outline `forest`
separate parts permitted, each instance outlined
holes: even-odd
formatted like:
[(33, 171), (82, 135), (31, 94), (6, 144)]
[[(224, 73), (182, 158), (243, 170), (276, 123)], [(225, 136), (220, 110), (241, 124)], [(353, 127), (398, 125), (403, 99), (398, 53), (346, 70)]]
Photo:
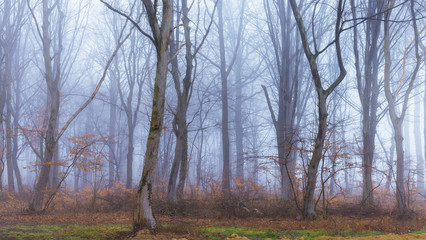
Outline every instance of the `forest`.
[(426, 3), (422, 0), (94, 0), (1, 0), (0, 5), (0, 239), (328, 239), (426, 239), (426, 196), (425, 175), (426, 153)]

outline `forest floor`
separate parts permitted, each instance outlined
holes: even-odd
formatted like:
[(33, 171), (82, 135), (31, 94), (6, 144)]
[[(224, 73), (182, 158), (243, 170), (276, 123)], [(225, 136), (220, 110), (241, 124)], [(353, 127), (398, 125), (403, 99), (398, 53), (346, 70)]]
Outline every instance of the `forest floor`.
[(426, 239), (426, 218), (420, 217), (409, 219), (405, 221), (399, 221), (389, 216), (379, 216), (359, 218), (355, 216), (331, 216), (325, 220), (303, 221), (287, 218), (237, 218), (233, 219), (221, 218), (203, 218), (156, 216), (159, 226), (157, 234), (153, 235), (145, 231), (140, 231), (136, 236), (132, 236), (131, 229), (132, 214), (128, 211), (110, 212), (95, 212), (77, 213), (60, 211), (41, 214), (13, 213), (0, 215), (0, 239), (91, 239), (157, 239), (161, 240), (172, 239), (297, 239)]
[(132, 236), (132, 215), (131, 208), (124, 210), (104, 210), (87, 207), (73, 208), (54, 207), (44, 213), (39, 214), (29, 213), (25, 210), (27, 206), (27, 201), (12, 199), (8, 201), (0, 201), (0, 240), (29, 239), (33, 240), (52, 239), (68, 239), (72, 240), (89, 239), (151, 239), (156, 240), (177, 239), (227, 239), (231, 240), (248, 239), (365, 239), (426, 239), (426, 215), (417, 213), (402, 222), (389, 214), (374, 214), (370, 215), (358, 214), (330, 214), (327, 219), (320, 219), (313, 221), (301, 221), (293, 217), (224, 217), (219, 214), (210, 216), (195, 217), (171, 215), (157, 215), (156, 218), (159, 226), (155, 235), (143, 230)]

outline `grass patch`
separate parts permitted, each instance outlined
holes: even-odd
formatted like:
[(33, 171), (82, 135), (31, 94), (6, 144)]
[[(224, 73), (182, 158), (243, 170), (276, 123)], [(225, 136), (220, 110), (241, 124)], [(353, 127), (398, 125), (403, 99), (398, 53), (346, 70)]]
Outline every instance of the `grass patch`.
[(38, 225), (16, 224), (18, 225), (0, 226), (0, 239), (21, 240), (42, 240), (59, 239), (72, 240), (95, 239), (116, 239), (121, 236), (125, 235), (131, 231), (131, 225), (96, 225), (92, 226), (80, 225)]
[(354, 230), (337, 231), (315, 230), (291, 230), (283, 231), (271, 229), (250, 228), (244, 227), (232, 227), (217, 226), (213, 227), (208, 227), (201, 229), (207, 239), (223, 239), (229, 237), (233, 234), (236, 234), (241, 237), (245, 237), (256, 240), (259, 239), (268, 239), (266, 238), (275, 239), (287, 238), (292, 239), (303, 239), (307, 240), (314, 239), (321, 239), (321, 236), (329, 236), (352, 237), (360, 237), (382, 235), (382, 233), (378, 232), (358, 232)]

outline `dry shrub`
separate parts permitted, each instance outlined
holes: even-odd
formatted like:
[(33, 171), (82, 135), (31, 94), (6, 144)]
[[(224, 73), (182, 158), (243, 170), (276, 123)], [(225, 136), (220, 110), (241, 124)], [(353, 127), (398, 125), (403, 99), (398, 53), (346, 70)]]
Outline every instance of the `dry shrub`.
[(51, 205), (50, 209), (55, 210), (64, 210), (74, 212), (100, 212), (123, 211), (133, 210), (135, 203), (135, 191), (132, 189), (125, 189), (122, 183), (117, 183), (110, 188), (104, 187), (97, 189), (86, 187), (82, 190), (78, 192), (73, 191), (66, 187), (63, 187), (58, 193)]
[(236, 188), (224, 195), (221, 191), (220, 185), (220, 181), (214, 181), (210, 182), (209, 188), (203, 191), (198, 188), (191, 186), (185, 189), (184, 199), (176, 202), (168, 201), (166, 194), (162, 192), (154, 194), (154, 199), (153, 204), (155, 212), (170, 216), (206, 218), (212, 217), (215, 218), (229, 218), (266, 217), (297, 216), (297, 208), (291, 203), (287, 203), (280, 200), (278, 195), (266, 193), (264, 188), (257, 185), (252, 180), (243, 181), (234, 179)]

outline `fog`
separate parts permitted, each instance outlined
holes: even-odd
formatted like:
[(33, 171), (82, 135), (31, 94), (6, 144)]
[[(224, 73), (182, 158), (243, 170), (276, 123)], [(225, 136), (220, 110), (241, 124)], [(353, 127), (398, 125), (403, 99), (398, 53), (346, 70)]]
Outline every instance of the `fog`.
[[(224, 195), (237, 193), (242, 189), (256, 189), (256, 194), (300, 205), (301, 217), (310, 218), (316, 215), (317, 199), (349, 199), (361, 204), (375, 204), (383, 194), (391, 195), (400, 216), (408, 211), (411, 201), (425, 201), (424, 177), (426, 124), (425, 5), (422, 1), (386, 1), (364, 0), (336, 1), (258, 0), (183, 0), (143, 1), (87, 0), (5, 0), (0, 3), (0, 193), (30, 193), (29, 209), (37, 211), (46, 208), (52, 192), (75, 192), (91, 189), (111, 188), (119, 183), (126, 189), (138, 190), (138, 201), (145, 198), (146, 191), (172, 201), (191, 198), (216, 191)], [(136, 204), (143, 209), (151, 208), (142, 200)]]

